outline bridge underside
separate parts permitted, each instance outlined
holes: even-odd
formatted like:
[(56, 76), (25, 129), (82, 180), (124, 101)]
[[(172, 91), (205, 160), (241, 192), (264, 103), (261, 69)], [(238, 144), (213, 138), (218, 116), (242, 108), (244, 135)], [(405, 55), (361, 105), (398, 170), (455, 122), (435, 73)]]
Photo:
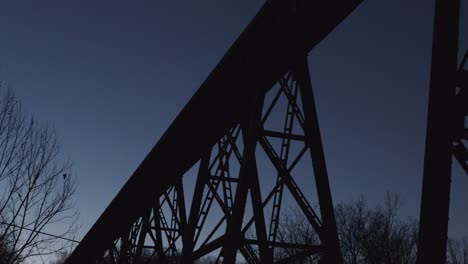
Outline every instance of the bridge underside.
[[(248, 262), (268, 262), (286, 263), (310, 256), (322, 256), (327, 263), (340, 263), (340, 257), (332, 202), (307, 64), (307, 53), (327, 35), (359, 4), (361, 0), (324, 0), (320, 1), (300, 0), (291, 1), (269, 0), (262, 8), (215, 68), (74, 251), (65, 263), (143, 263), (144, 257), (162, 259), (175, 263), (183, 259), (185, 264), (208, 254), (225, 263), (234, 263), (238, 254)], [(296, 207), (310, 233), (310, 241), (287, 241), (282, 235), (280, 220), (285, 219), (280, 206), (286, 203)], [(193, 197), (189, 206), (184, 191), (186, 178), (194, 176), (187, 173), (196, 163), (198, 171)], [(259, 172), (259, 160), (270, 165), (270, 172)], [(305, 185), (309, 185), (306, 194), (300, 189)], [(317, 205), (321, 213), (316, 212), (312, 205)], [(310, 168), (298, 170), (308, 164)], [(265, 177), (269, 177), (269, 181), (261, 181)], [(314, 177), (316, 188), (312, 187)], [(263, 153), (263, 161), (258, 153)], [(311, 194), (316, 192), (316, 199)]]
[[(248, 263), (290, 263), (294, 261), (302, 262), (308, 258), (324, 258), (327, 250), (333, 252), (326, 263), (336, 263), (340, 262), (334, 218), (318, 124), (308, 72), (307, 61), (306, 56), (292, 70), (285, 74), (267, 95), (254, 96), (247, 106), (249, 110), (239, 123), (234, 124), (202, 157), (194, 167), (197, 176), (196, 183), (178, 176), (177, 182), (153, 200), (153, 204), (115, 240), (114, 244), (103, 253), (97, 263), (191, 263), (201, 259), (211, 258), (217, 262), (234, 263), (235, 259), (242, 259)], [(306, 234), (292, 233), (298, 223)], [(193, 189), (191, 200), (184, 196), (188, 187)], [(186, 201), (191, 201), (188, 217), (186, 211)], [(316, 212), (311, 203), (320, 205), (320, 212)], [(315, 177), (317, 197), (312, 196)], [(186, 177), (193, 177), (194, 171), (190, 171)], [(300, 189), (308, 189), (310, 193), (305, 193)], [(309, 188), (299, 187), (308, 184)]]

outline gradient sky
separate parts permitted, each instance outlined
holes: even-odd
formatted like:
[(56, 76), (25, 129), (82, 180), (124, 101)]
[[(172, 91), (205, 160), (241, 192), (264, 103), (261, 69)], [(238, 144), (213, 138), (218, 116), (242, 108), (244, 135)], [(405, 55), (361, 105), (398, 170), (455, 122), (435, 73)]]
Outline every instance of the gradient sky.
[[(259, 0), (227, 1), (204, 0), (200, 1), (102, 1), (0, 0), (0, 78), (10, 83), (27, 111), (55, 126), (62, 141), (64, 155), (72, 160), (79, 184), (75, 199), (81, 214), (82, 229), (78, 238), (84, 235), (142, 160), (264, 2)], [(379, 0), (365, 0), (361, 6), (308, 55), (333, 196), (335, 204), (364, 196), (372, 203), (383, 201), (385, 191), (397, 192), (403, 200), (402, 216), (418, 217), (422, 175), (430, 65), (433, 1)], [(467, 224), (468, 177), (456, 164), (453, 170), (450, 227), (450, 235), (454, 237), (468, 236)], [(468, 47), (468, 1), (462, 0), (462, 16), (460, 32), (460, 56)]]

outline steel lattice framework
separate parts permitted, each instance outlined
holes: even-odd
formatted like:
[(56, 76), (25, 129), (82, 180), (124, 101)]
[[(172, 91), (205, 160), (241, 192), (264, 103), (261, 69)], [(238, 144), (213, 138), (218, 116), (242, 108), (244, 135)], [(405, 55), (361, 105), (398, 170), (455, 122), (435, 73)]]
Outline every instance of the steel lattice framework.
[[(295, 167), (310, 152), (312, 159), (318, 191), (325, 190), (319, 198), (329, 194), (328, 182), (310, 81), (308, 77), (307, 61), (305, 57), (295, 68), (280, 79), (274, 90), (274, 96), (269, 104), (262, 110), (264, 95), (254, 96), (247, 115), (230, 129), (202, 156), (198, 169), (198, 174), (188, 220), (185, 213), (184, 195), (182, 178), (156, 198), (152, 206), (126, 230), (102, 256), (98, 263), (143, 263), (143, 258), (157, 260), (164, 263), (191, 263), (206, 255), (216, 255), (217, 262), (234, 263), (238, 250), (247, 263), (289, 263), (314, 255), (323, 254), (328, 247), (334, 253), (327, 262), (340, 262), (338, 244), (333, 212), (327, 204), (331, 197), (320, 202), (322, 220), (318, 215), (294, 179)], [(292, 195), (317, 237), (316, 243), (302, 244), (277, 239), (283, 193), (287, 190)], [(266, 155), (276, 171), (275, 185), (267, 191), (267, 196), (263, 200), (256, 162), (255, 148), (257, 144)], [(282, 128), (276, 131), (265, 129), (274, 108), (283, 108), (284, 120)], [(277, 248), (291, 250), (295, 253), (279, 259), (274, 257)], [(254, 214), (246, 219), (244, 214), (249, 194)], [(291, 141), (300, 142), (301, 147), (291, 156)], [(216, 204), (221, 210), (222, 214), (211, 214), (211, 209)], [(271, 217), (266, 219), (264, 210), (268, 205), (271, 209)], [(282, 96), (287, 103), (281, 107), (278, 103)], [(254, 233), (249, 238), (247, 232), (253, 226)], [(205, 224), (210, 215), (214, 221), (209, 225)], [(295, 124), (301, 133), (293, 133)], [(276, 145), (271, 139), (279, 139)], [(202, 235), (205, 228), (206, 234)]]
[[(298, 263), (313, 255), (323, 263), (342, 264), (331, 194), (306, 54), (340, 23), (359, 4), (361, 0), (293, 0), (289, 1), (269, 0), (263, 7), (233, 45), (68, 259), (67, 264), (90, 263), (132, 264), (137, 263), (193, 263), (205, 256), (211, 256), (215, 263), (235, 263), (239, 256), (248, 263)], [(460, 0), (436, 0), (430, 93), (421, 216), (417, 263), (445, 263), (445, 252), (447, 235), (452, 154), (468, 175), (468, 159), (466, 118), (468, 113), (468, 70), (464, 68), (468, 58), (468, 50), (456, 71)], [(284, 206), (296, 205), (311, 229), (312, 240), (300, 242), (290, 241), (281, 236), (280, 228), (284, 217)], [(309, 180), (314, 176), (317, 199), (311, 201), (309, 188), (305, 193), (297, 181), (298, 166), (301, 162), (310, 163)], [(192, 198), (187, 205), (184, 189), (184, 177), (192, 166), (198, 170)], [(257, 165), (260, 151), (266, 158), (261, 167), (268, 163), (274, 168), (265, 182)], [(281, 113), (282, 124), (270, 127), (272, 112)], [(291, 198), (288, 204), (284, 198), (288, 193)], [(318, 204), (319, 212), (311, 205)]]
[(467, 148), (463, 141), (468, 139), (465, 119), (468, 113), (468, 96), (467, 92), (468, 80), (468, 71), (464, 69), (468, 54), (468, 51), (457, 69), (460, 11), (460, 0), (435, 0), (435, 8), (432, 53), (431, 73), (429, 95), (423, 180), (417, 258), (417, 264), (434, 263), (441, 264), (446, 263), (447, 236), (448, 230), (451, 178), (453, 156), (457, 159), (463, 169), (468, 173), (468, 153)]
[[(89, 263), (142, 263), (146, 260), (159, 263), (191, 263), (203, 256), (215, 256), (218, 262), (234, 263), (239, 254), (247, 263), (287, 263), (300, 260), (308, 256), (320, 256), (325, 263), (342, 263), (330, 189), (307, 62), (307, 53), (315, 46), (358, 6), (361, 0), (295, 0), (289, 1), (271, 0), (266, 3), (229, 50), (162, 137), (67, 260), (66, 264)], [(281, 221), (281, 211), (287, 193), (311, 226), (316, 239), (305, 243), (292, 243), (279, 238), (278, 227)], [(310, 201), (310, 187), (306, 194), (296, 181), (296, 164), (307, 161), (312, 169), (307, 172), (309, 181), (315, 177), (317, 199)], [(273, 187), (261, 182), (257, 165), (257, 153), (264, 152), (267, 161), (275, 172), (270, 177)], [(192, 200), (188, 204), (184, 193), (184, 176), (196, 163), (198, 171)], [(273, 111), (282, 113), (284, 123), (273, 130), (267, 126)], [(293, 253), (279, 258), (275, 252), (284, 248)], [(274, 94), (268, 102), (264, 99), (269, 91)], [(320, 212), (316, 212), (312, 205), (317, 204)], [(287, 103), (279, 104), (280, 98)], [(252, 214), (246, 213), (251, 208)]]
[(468, 117), (468, 68), (466, 65), (468, 58), (468, 50), (466, 50), (463, 58), (458, 68), (456, 75), (456, 83), (454, 105), (454, 118), (453, 149), (452, 148), (453, 155), (467, 174), (468, 174), (468, 150), (467, 145), (464, 144), (463, 141), (468, 141), (468, 129), (466, 121), (465, 123), (465, 118)]

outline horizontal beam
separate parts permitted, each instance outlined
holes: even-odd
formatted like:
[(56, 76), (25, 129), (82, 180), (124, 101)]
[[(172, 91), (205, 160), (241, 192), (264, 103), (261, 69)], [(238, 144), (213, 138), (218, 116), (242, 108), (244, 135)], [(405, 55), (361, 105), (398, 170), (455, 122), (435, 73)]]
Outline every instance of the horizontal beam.
[(304, 141), (306, 140), (305, 136), (301, 135), (291, 134), (287, 134), (279, 132), (267, 130), (263, 130), (263, 133), (265, 136), (279, 138), (287, 138), (291, 140)]
[[(319, 251), (324, 249), (321, 245), (312, 245), (295, 243), (279, 242), (274, 241), (276, 242), (269, 242), (269, 246), (272, 246), (276, 248), (280, 248), (299, 249), (310, 250)], [(258, 245), (259, 241), (255, 239), (244, 239), (244, 242), (248, 244)]]
[(225, 236), (220, 236), (222, 237), (217, 238), (210, 242), (205, 245), (201, 246), (198, 250), (194, 251), (193, 255), (193, 259), (196, 260), (208, 254), (221, 247), (223, 244), (225, 240)]
[(279, 264), (296, 263), (300, 261), (304, 261), (307, 257), (318, 253), (322, 250), (318, 248), (316, 249), (311, 249), (302, 251), (295, 254), (293, 254), (293, 255), (275, 262), (275, 264)]
[(299, 58), (303, 57), (335, 28), (363, 0), (268, 0), (234, 43), (157, 143), (102, 214), (68, 259), (66, 264), (91, 263), (120, 236), (123, 230), (143, 214), (144, 210), (152, 205), (152, 200), (168, 187), (176, 183), (177, 178), (190, 169), (210, 147), (240, 119), (251, 96), (259, 91), (266, 93), (293, 64)]

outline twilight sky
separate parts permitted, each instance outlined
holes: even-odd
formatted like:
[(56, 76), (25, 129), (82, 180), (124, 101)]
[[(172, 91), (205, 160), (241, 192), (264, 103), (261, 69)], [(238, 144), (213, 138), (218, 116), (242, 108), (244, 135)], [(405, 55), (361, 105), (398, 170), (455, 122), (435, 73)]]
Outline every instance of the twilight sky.
[[(229, 47), (262, 5), (264, 0), (221, 1), (207, 0), (198, 1), (100, 0), (61, 1), (43, 0), (0, 0), (0, 79), (10, 82), (27, 111), (55, 126), (62, 141), (64, 155), (74, 162), (74, 173), (80, 178), (75, 200), (81, 214), (82, 229), (79, 238), (85, 234)], [(403, 201), (402, 216), (418, 216), (421, 188), (431, 49), (433, 1), (379, 0), (365, 0), (359, 8), (308, 55), (333, 196), (335, 204), (364, 196), (372, 203), (382, 201), (386, 190), (398, 193)], [(450, 235), (455, 237), (468, 236), (467, 224), (468, 177), (454, 162), (452, 185)], [(460, 33), (460, 56), (468, 47), (468, 1), (462, 0), (462, 14)]]

